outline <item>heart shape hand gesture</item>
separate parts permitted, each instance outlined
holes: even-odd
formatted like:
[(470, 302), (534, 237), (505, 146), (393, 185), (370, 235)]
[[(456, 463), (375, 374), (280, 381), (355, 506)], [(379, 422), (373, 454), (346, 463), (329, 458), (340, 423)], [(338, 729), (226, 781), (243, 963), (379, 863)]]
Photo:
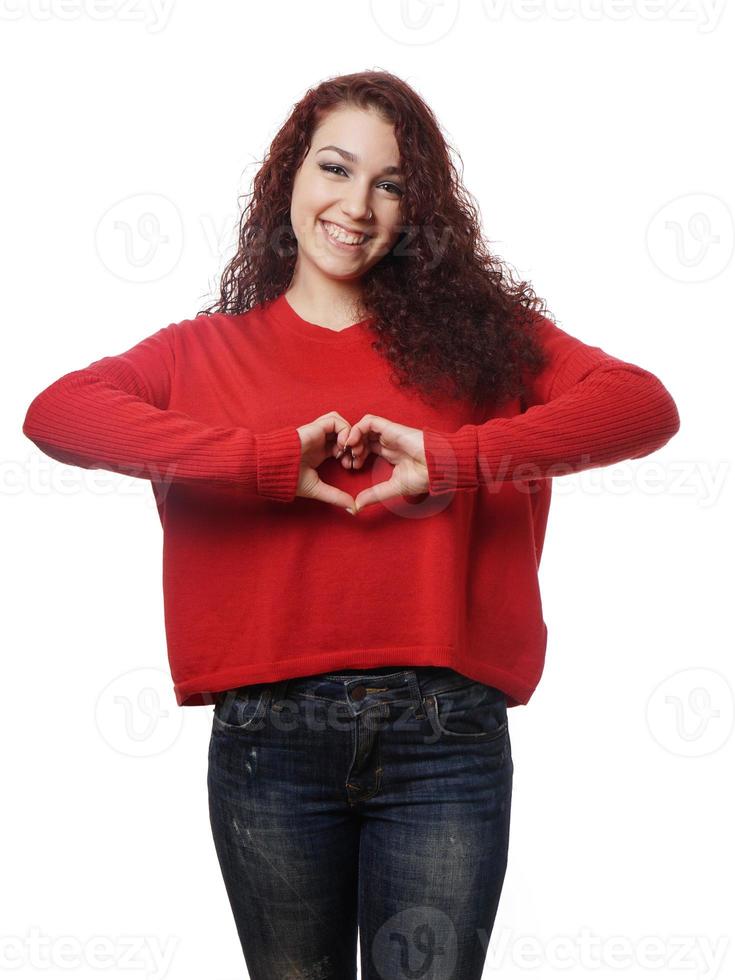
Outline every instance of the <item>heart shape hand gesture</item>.
[[(330, 412), (297, 430), (302, 443), (302, 460), (296, 496), (311, 497), (346, 509), (354, 516), (365, 506), (395, 497), (417, 495), (429, 492), (429, 478), (422, 430), (405, 426), (378, 416), (366, 414), (353, 426), (337, 412)], [(345, 469), (360, 469), (371, 452), (382, 457), (394, 467), (389, 478), (360, 492), (356, 499), (337, 488), (323, 482), (315, 468), (331, 456), (341, 460)]]

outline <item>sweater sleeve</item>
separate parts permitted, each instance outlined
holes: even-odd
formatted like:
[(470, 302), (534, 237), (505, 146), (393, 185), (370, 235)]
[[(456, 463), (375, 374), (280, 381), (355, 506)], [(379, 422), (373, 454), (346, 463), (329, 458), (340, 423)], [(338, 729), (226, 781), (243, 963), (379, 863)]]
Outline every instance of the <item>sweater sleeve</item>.
[(538, 336), (548, 357), (547, 364), (531, 382), (531, 408), (510, 418), (492, 418), (480, 425), (466, 424), (453, 433), (424, 429), (424, 441), (431, 496), (453, 490), (475, 490), (482, 484), (543, 479), (646, 456), (666, 444), (679, 429), (680, 422), (676, 404), (660, 380), (648, 370), (612, 356), (599, 347), (586, 345), (537, 313)]
[(86, 367), (63, 375), (35, 396), (27, 410), (22, 431), (43, 452), (56, 460), (89, 469), (104, 469), (157, 482), (179, 482), (199, 485), (218, 483), (239, 485), (244, 492), (289, 502), (295, 498), (301, 459), (301, 444), (296, 427), (288, 426), (263, 433), (255, 433), (245, 427), (213, 427), (168, 406), (175, 369), (174, 333), (190, 320), (166, 326), (121, 354), (101, 358)]

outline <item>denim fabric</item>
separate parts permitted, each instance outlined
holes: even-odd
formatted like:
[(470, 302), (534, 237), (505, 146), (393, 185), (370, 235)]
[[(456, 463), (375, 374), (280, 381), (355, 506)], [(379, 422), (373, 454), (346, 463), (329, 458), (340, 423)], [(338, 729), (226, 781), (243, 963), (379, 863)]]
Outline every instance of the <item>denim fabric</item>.
[(362, 980), (480, 980), (507, 866), (513, 772), (505, 693), (444, 667), (395, 667), (329, 673), (249, 685), (219, 694), (214, 706), (208, 765), (209, 812), (216, 852), (251, 980), (356, 980), (358, 929)]

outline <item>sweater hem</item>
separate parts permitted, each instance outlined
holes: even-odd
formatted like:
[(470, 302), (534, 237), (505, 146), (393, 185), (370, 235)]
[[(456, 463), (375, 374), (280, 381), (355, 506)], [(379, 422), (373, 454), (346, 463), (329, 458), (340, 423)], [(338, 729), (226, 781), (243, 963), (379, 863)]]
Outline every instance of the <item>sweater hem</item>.
[(218, 692), (250, 684), (276, 682), (287, 679), (346, 669), (368, 669), (386, 666), (436, 666), (450, 668), (474, 680), (503, 690), (506, 694), (508, 708), (527, 704), (538, 683), (519, 678), (495, 665), (457, 654), (454, 648), (445, 646), (425, 647), (389, 647), (358, 651), (334, 651), (276, 661), (248, 664), (226, 670), (209, 672), (174, 684), (174, 692), (179, 707), (212, 705)]

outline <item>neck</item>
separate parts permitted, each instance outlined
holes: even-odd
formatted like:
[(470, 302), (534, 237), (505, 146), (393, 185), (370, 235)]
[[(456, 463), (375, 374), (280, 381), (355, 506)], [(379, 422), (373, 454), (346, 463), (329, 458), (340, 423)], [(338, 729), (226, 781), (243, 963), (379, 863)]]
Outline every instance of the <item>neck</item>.
[(362, 302), (362, 290), (359, 283), (346, 283), (329, 280), (318, 283), (307, 283), (294, 278), (285, 291), (288, 301), (298, 314), (306, 320), (333, 329), (338, 329), (364, 319), (367, 315)]

